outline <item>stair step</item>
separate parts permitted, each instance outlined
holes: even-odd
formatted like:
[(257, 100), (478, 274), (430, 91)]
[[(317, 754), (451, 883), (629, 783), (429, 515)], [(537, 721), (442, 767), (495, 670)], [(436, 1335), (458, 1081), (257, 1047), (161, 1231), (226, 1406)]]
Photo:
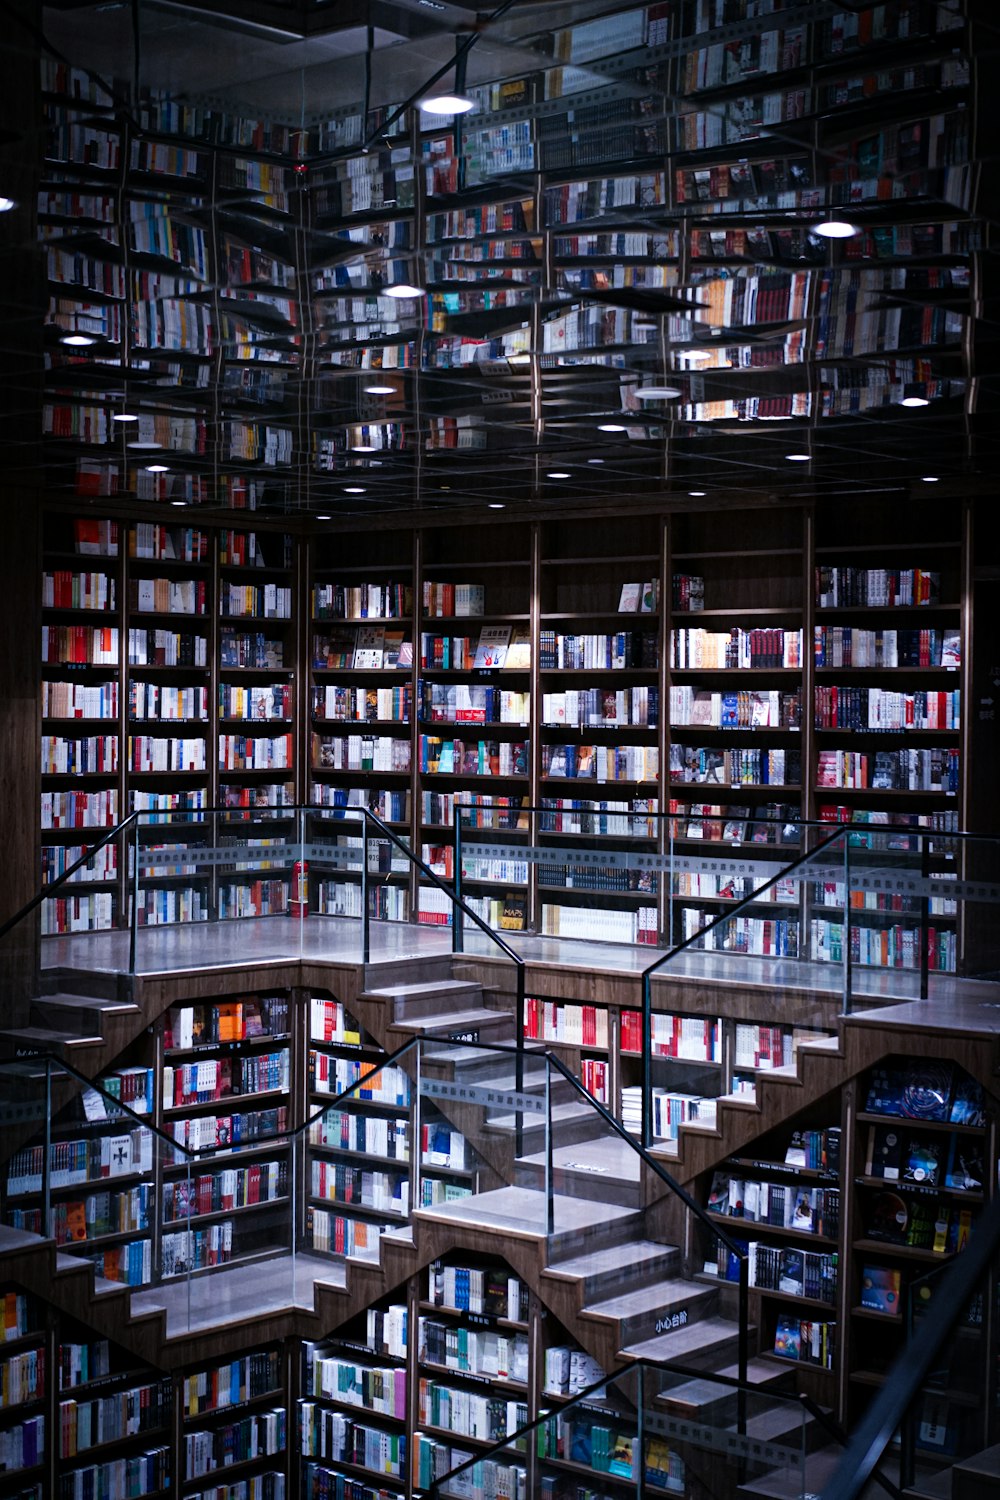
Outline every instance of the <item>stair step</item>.
[(447, 1029), (465, 1032), (474, 1029), (495, 1028), (501, 1027), (513, 1037), (513, 1019), (501, 1012), (484, 1009), (470, 1009), (431, 1014), (407, 1014), (397, 1017), (387, 1025), (388, 1032), (429, 1033)]
[(691, 1364), (697, 1361), (711, 1359), (714, 1369), (721, 1353), (729, 1363), (738, 1338), (738, 1327), (734, 1321), (712, 1317), (693, 1322), (689, 1322), (679, 1327), (639, 1341), (622, 1348), (621, 1354), (625, 1359), (675, 1361)]
[(37, 997), (30, 1003), (36, 1007), (86, 1011), (97, 1013), (137, 1013), (140, 1007), (133, 1002), (83, 995), (59, 993)]
[[(702, 1379), (691, 1379), (664, 1392), (658, 1400), (671, 1411), (694, 1416), (722, 1401), (732, 1399), (735, 1394), (733, 1388), (707, 1376)], [(747, 1384), (766, 1391), (768, 1386), (788, 1381), (788, 1372), (776, 1367), (774, 1362), (751, 1358), (747, 1363)], [(739, 1372), (737, 1364), (731, 1364), (713, 1373), (737, 1380)]]
[(562, 1261), (549, 1262), (545, 1276), (582, 1282), (582, 1295), (585, 1301), (597, 1301), (602, 1293), (616, 1295), (638, 1279), (660, 1276), (678, 1266), (680, 1252), (677, 1247), (644, 1240), (591, 1250), (584, 1254), (575, 1254)]
[(8, 1028), (0, 1029), (0, 1043), (5, 1042), (37, 1052), (66, 1050), (81, 1047), (103, 1046), (104, 1040), (102, 1035), (84, 1035), (52, 1030), (42, 1027), (27, 1026), (22, 1028)]
[[(587, 1317), (617, 1324), (624, 1352), (628, 1353), (643, 1339), (655, 1340), (712, 1322), (718, 1299), (714, 1288), (705, 1287), (678, 1277), (670, 1277), (651, 1284), (644, 1284), (605, 1300), (584, 1306), (583, 1312)], [(730, 1339), (735, 1339), (738, 1330), (733, 1322), (726, 1322), (724, 1326)]]
[(460, 992), (469, 993), (481, 991), (482, 986), (473, 981), (459, 980), (449, 978), (414, 983), (372, 987), (365, 990), (359, 998), (366, 999), (417, 999), (429, 996), (443, 996)]

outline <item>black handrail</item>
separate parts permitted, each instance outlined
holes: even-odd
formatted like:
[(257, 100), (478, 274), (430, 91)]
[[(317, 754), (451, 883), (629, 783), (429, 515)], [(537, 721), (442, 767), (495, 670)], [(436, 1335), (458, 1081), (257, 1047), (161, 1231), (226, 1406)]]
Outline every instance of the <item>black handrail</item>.
[(90, 847), (65, 871), (54, 881), (46, 885), (11, 917), (0, 926), (0, 939), (64, 885), (85, 864), (98, 852), (133, 823), (141, 814), (134, 811), (113, 828), (109, 830), (94, 844)]
[[(738, 1294), (739, 1311), (737, 1368), (739, 1381), (745, 1384), (749, 1357), (749, 1256), (747, 1250), (729, 1235), (710, 1217), (706, 1211), (649, 1151), (646, 1146), (636, 1141), (602, 1103), (591, 1095), (561, 1060), (553, 1054), (546, 1053), (555, 1068), (599, 1114), (616, 1135), (636, 1151), (640, 1158), (667, 1186), (725, 1248), (736, 1260), (739, 1267)], [(741, 1432), (743, 1427), (741, 1406)]]
[(741, 900), (730, 910), (722, 912), (710, 922), (659, 957), (643, 971), (640, 980), (642, 987), (643, 1056), (642, 1061), (642, 1114), (643, 1144), (648, 1148), (652, 1143), (652, 1061), (653, 1057), (651, 980), (654, 974), (683, 951), (697, 943), (705, 934), (730, 921), (748, 907), (758, 902), (762, 894), (788, 877), (791, 872), (808, 862), (836, 842), (846, 838), (846, 825), (837, 825), (836, 829), (813, 849), (801, 854)]

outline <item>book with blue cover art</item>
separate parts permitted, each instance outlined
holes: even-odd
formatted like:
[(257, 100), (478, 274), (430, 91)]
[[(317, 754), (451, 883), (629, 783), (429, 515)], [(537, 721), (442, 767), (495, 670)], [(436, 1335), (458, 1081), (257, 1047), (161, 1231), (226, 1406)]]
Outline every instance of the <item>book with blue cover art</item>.
[(879, 1266), (865, 1266), (862, 1276), (861, 1306), (868, 1310), (895, 1316), (900, 1313), (900, 1273), (898, 1268)]

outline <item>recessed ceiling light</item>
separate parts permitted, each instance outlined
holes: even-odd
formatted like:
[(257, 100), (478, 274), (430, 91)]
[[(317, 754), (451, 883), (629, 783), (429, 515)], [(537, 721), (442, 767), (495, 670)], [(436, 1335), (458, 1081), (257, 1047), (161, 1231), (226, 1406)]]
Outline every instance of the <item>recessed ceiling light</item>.
[(648, 385), (638, 387), (634, 393), (641, 399), (673, 399), (682, 396), (682, 391), (678, 388), (667, 386)]
[(601, 458), (592, 458), (588, 460), (588, 464), (595, 465), (603, 465), (605, 461)]
[(928, 398), (917, 396), (908, 396), (903, 398), (900, 404), (905, 407), (923, 407), (930, 404)]
[(395, 387), (386, 385), (371, 384), (364, 387), (365, 393), (375, 395), (388, 395), (395, 394)]
[(187, 505), (187, 501), (180, 499), (172, 500), (171, 504), (175, 507), (182, 507)]
[(420, 110), (428, 113), (447, 116), (467, 113), (474, 108), (474, 101), (464, 96), (458, 95), (443, 94), (420, 101), (419, 106)]
[(505, 504), (500, 502), (492, 502), (488, 504), (488, 508), (493, 509), (501, 509), (505, 508)]
[(384, 294), (392, 298), (401, 299), (420, 297), (424, 295), (423, 290), (408, 283), (404, 282), (388, 286), (381, 289)]
[(16, 205), (16, 200), (5, 196), (0, 196), (0, 213), (7, 212), (13, 210)]
[(611, 433), (618, 433), (626, 431), (624, 424), (616, 423), (601, 423), (598, 427), (599, 431)]
[(133, 423), (138, 421), (138, 417), (136, 414), (124, 413), (114, 413), (112, 416), (112, 421), (123, 423)]
[(790, 453), (785, 455), (786, 461), (799, 462), (808, 462), (810, 458), (810, 454), (800, 453)]
[(551, 479), (565, 479), (570, 477), (569, 471), (552, 471), (548, 473), (547, 477)]
[(315, 516), (317, 520), (322, 521), (330, 520), (331, 518), (328, 513), (319, 513)]
[(344, 492), (350, 494), (362, 494), (366, 493), (366, 487), (351, 486), (349, 487), (345, 487)]
[(145, 471), (153, 474), (164, 473), (168, 472), (168, 466), (160, 464), (148, 465)]
[(698, 490), (698, 491), (693, 490), (688, 492), (689, 497), (704, 497), (707, 492)]
[(351, 446), (352, 451), (362, 453), (371, 453), (379, 450), (374, 445), (358, 443)]
[(61, 337), (60, 342), (66, 346), (75, 347), (83, 347), (93, 345), (96, 341), (94, 337), (85, 334), (76, 333), (65, 335)]
[(858, 226), (842, 220), (830, 219), (809, 226), (811, 233), (825, 238), (838, 239), (843, 239), (855, 236), (861, 232)]
[(148, 441), (137, 440), (125, 444), (129, 450), (144, 451), (151, 451), (160, 450), (163, 446), (160, 442)]
[(939, 478), (940, 477), (936, 476), (927, 475), (922, 477), (922, 482), (929, 483), (935, 483), (939, 482)]

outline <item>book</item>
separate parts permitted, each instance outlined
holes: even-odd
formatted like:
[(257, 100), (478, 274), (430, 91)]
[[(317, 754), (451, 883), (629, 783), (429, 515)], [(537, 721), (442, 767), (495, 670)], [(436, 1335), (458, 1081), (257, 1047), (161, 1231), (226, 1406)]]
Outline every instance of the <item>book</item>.
[(512, 631), (510, 626), (486, 626), (481, 630), (473, 664), (475, 669), (491, 669), (502, 668), (505, 664), (507, 653)]
[(879, 1178), (889, 1181), (899, 1180), (902, 1163), (902, 1136), (898, 1129), (891, 1126), (869, 1125), (868, 1144), (865, 1168), (867, 1176)]
[(377, 626), (360, 626), (358, 630), (353, 665), (355, 669), (380, 669), (383, 665), (385, 627)]
[(773, 1349), (774, 1355), (793, 1360), (799, 1360), (801, 1351), (801, 1338), (800, 1323), (797, 1318), (785, 1317), (779, 1317), (777, 1321)]
[(938, 1183), (942, 1165), (941, 1156), (945, 1143), (939, 1139), (925, 1139), (911, 1138), (908, 1145), (901, 1180), (932, 1187)]
[(865, 1266), (862, 1273), (861, 1292), (861, 1306), (868, 1310), (895, 1316), (899, 1314), (901, 1309), (900, 1294), (900, 1272), (898, 1268), (881, 1266)]
[(867, 1238), (881, 1240), (891, 1243), (906, 1244), (910, 1221), (910, 1211), (906, 1200), (894, 1193), (880, 1192), (873, 1197), (864, 1220), (864, 1231)]
[(631, 613), (639, 610), (643, 594), (644, 585), (640, 583), (626, 583), (622, 585), (618, 606), (618, 613)]

